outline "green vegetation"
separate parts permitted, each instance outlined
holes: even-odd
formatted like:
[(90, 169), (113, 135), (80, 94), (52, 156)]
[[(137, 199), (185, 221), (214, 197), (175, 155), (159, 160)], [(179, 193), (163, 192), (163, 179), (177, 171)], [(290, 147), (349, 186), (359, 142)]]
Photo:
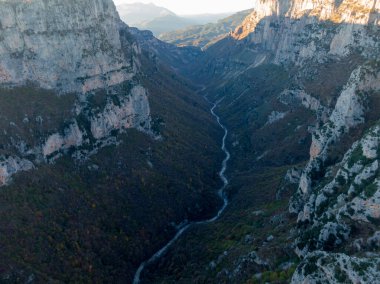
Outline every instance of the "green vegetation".
[(378, 188), (378, 187), (377, 183), (372, 183), (368, 185), (364, 188), (363, 192), (364, 191), (366, 197), (369, 198), (373, 197), (373, 195), (377, 192)]
[(363, 155), (363, 151), (361, 145), (358, 145), (353, 151), (351, 154), (350, 158), (348, 162), (348, 166), (351, 168), (354, 164), (362, 160), (364, 156)]
[[(269, 272), (266, 266), (258, 266), (253, 262), (243, 262), (244, 270), (239, 278), (240, 283), (256, 283), (253, 275), (260, 272), (265, 273), (266, 280), (272, 277), (275, 283), (287, 283), (294, 270), (294, 266), (290, 269), (283, 271), (277, 267), (285, 263), (297, 263), (297, 259), (292, 250), (289, 250), (285, 247), (293, 241), (288, 239), (289, 229), (296, 224), (293, 218), (289, 219), (287, 212), (288, 203), (287, 198), (276, 201), (275, 197), (276, 191), (279, 186), (288, 167), (272, 167), (250, 172), (246, 172), (235, 175), (230, 189), (232, 201), (220, 220), (206, 226), (195, 227), (185, 234), (160, 262), (148, 268), (144, 278), (153, 283), (164, 283), (169, 282), (185, 283), (194, 282), (199, 283), (219, 281), (223, 283), (229, 279), (222, 276), (224, 270), (232, 272), (243, 258), (249, 258), (250, 253), (255, 252), (262, 259), (269, 262), (273, 270)], [(274, 239), (263, 246), (270, 235), (274, 235)], [(213, 260), (217, 266), (212, 270), (209, 265)]]
[(0, 154), (9, 155), (13, 154), (16, 150), (14, 145), (24, 141), (28, 147), (32, 148), (38, 146), (50, 133), (60, 131), (65, 123), (71, 120), (73, 116), (73, 108), (76, 97), (74, 94), (69, 94), (58, 96), (53, 92), (41, 89), (33, 85), (11, 88), (0, 88), (0, 129), (2, 129), (2, 134), (0, 137)]
[[(210, 114), (208, 103), (171, 72), (149, 73), (157, 69), (152, 63), (144, 62), (148, 76), (140, 79), (149, 91), (152, 116), (157, 119), (162, 141), (155, 141), (149, 136), (132, 129), (117, 137), (121, 144), (100, 149), (86, 161), (76, 161), (66, 155), (54, 164), (41, 164), (33, 171), (16, 175), (13, 183), (0, 191), (0, 244), (0, 278), (10, 275), (10, 281), (26, 282), (32, 272), (38, 282), (58, 281), (87, 283), (92, 282), (116, 282), (122, 279), (129, 283), (138, 265), (171, 237), (174, 231), (173, 222), (177, 224), (184, 219), (199, 219), (212, 215), (221, 203), (215, 192), (221, 183), (217, 175), (222, 157), (219, 144), (222, 132)], [(54, 93), (33, 88), (17, 89), (1, 90), (0, 96), (3, 128), (8, 127), (10, 118), (18, 125), (25, 127), (25, 131), (13, 136), (19, 135), (24, 139), (30, 138), (30, 142), (43, 140), (45, 134), (62, 128), (73, 115), (72, 109), (77, 96), (72, 95), (58, 96)], [(123, 90), (129, 86), (119, 86), (112, 90), (96, 92), (90, 99), (90, 107), (101, 109), (109, 99), (117, 99), (113, 94), (126, 94)], [(42, 126), (33, 119), (39, 115), (43, 117)], [(22, 123), (26, 113), (31, 123)], [(82, 116), (78, 123), (85, 124), (86, 118)], [(8, 153), (14, 153), (12, 149), (7, 149)]]
[(348, 283), (349, 279), (346, 273), (343, 271), (341, 269), (338, 265), (336, 265), (334, 271), (334, 276), (337, 281), (339, 282), (337, 283)]
[[(348, 56), (338, 61), (334, 60), (328, 61), (324, 63), (311, 63), (304, 67), (308, 70), (313, 70), (313, 74), (312, 78), (308, 78), (305, 76), (301, 79), (307, 93), (317, 98), (326, 106), (333, 107), (337, 98), (341, 92), (343, 87), (347, 82), (353, 70), (365, 61), (365, 59), (356, 53), (353, 53)], [(321, 28), (328, 29), (331, 23), (325, 22), (323, 27), (313, 26), (318, 29)], [(327, 50), (330, 48), (328, 45)]]
[(202, 48), (206, 47), (219, 39), (235, 29), (239, 25), (243, 22), (244, 18), (250, 14), (253, 10), (247, 10), (235, 14), (231, 16), (224, 19), (220, 20), (216, 23), (211, 23), (204, 25), (191, 26), (184, 29), (179, 30), (162, 34), (158, 37), (162, 40), (179, 46), (196, 46)]
[(246, 284), (258, 284), (267, 283), (280, 284), (284, 284), (289, 283), (292, 277), (294, 272), (295, 272), (296, 266), (292, 266), (292, 267), (286, 270), (280, 271), (266, 271), (262, 273), (261, 277), (257, 279), (257, 278), (254, 277), (246, 282)]
[(363, 276), (365, 275), (365, 271), (372, 266), (372, 264), (367, 262), (362, 262), (356, 263), (358, 262), (352, 262), (353, 269), (361, 276)]

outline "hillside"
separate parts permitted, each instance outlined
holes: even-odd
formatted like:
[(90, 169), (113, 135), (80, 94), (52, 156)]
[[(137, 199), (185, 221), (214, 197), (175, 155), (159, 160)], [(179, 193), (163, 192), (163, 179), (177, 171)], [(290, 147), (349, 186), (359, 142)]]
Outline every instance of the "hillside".
[(154, 18), (148, 21), (142, 22), (136, 25), (134, 25), (140, 29), (152, 31), (155, 36), (158, 36), (162, 34), (173, 30), (185, 28), (185, 27), (190, 26), (195, 24), (195, 22), (190, 19), (183, 18), (179, 16), (175, 15), (165, 15), (167, 16), (162, 16)]
[(226, 18), (219, 20), (215, 23), (210, 23), (203, 25), (190, 26), (184, 29), (174, 31), (166, 33), (160, 34), (158, 38), (163, 41), (174, 44), (178, 46), (195, 46), (203, 48), (211, 44), (225, 36), (229, 33), (235, 30), (236, 27), (240, 25), (243, 21), (252, 11), (251, 10), (247, 10), (235, 14)]
[(0, 107), (1, 111), (0, 184), (0, 244), (0, 282), (124, 282), (129, 283), (139, 263), (164, 243), (183, 219), (198, 219), (213, 213), (220, 206), (215, 189), (219, 183), (216, 174), (222, 156), (218, 143), (222, 133), (209, 112), (209, 105), (203, 98), (198, 96), (191, 84), (178, 76), (169, 67), (149, 56), (132, 36), (128, 27), (121, 22), (111, 0), (81, 1), (38, 0), (30, 2), (7, 0), (0, 2)]

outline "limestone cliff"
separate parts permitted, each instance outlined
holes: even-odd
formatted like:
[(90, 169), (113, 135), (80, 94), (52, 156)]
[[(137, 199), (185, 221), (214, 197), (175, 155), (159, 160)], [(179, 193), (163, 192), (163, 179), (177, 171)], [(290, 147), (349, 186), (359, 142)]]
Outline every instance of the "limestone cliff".
[(371, 257), (363, 258), (350, 257), (341, 253), (331, 254), (321, 251), (317, 251), (307, 257), (297, 270), (294, 275), (291, 282), (292, 284), (307, 283), (313, 284), (318, 283), (376, 283), (380, 276), (378, 268), (380, 261), (379, 259), (375, 259)]
[[(43, 93), (49, 89), (52, 96), (60, 96), (64, 99), (52, 98), (23, 120), (22, 124), (30, 129), (18, 130), (15, 118), (4, 113), (3, 117), (14, 125), (11, 135), (7, 133), (1, 139), (7, 146), (0, 155), (4, 163), (0, 185), (6, 184), (12, 175), (19, 171), (32, 169), (32, 165), (47, 161), (52, 162), (63, 154), (73, 150), (73, 157), (81, 159), (97, 151), (100, 147), (116, 142), (115, 133), (124, 131), (128, 128), (134, 128), (146, 132), (150, 132), (150, 111), (147, 90), (137, 82), (140, 49), (137, 43), (129, 33), (129, 28), (121, 22), (112, 0), (97, 0), (63, 1), (55, 0), (15, 1), (1, 0), (0, 5), (0, 86), (5, 94), (14, 88), (25, 93), (36, 91)], [(59, 110), (60, 106), (54, 105), (60, 101), (71, 101), (65, 105), (65, 114), (56, 119), (52, 119), (51, 111), (55, 109)], [(39, 100), (39, 96), (27, 98), (28, 103), (20, 105), (20, 111), (24, 111)], [(14, 157), (12, 161), (21, 161), (9, 163), (8, 155)], [(29, 135), (38, 129), (38, 135)], [(38, 120), (35, 126), (29, 122)], [(18, 100), (16, 96), (9, 99)]]
[(375, 0), (368, 1), (350, 0), (337, 1), (331, 0), (315, 1), (307, 0), (281, 1), (273, 0), (267, 1), (257, 0), (254, 4), (255, 9), (237, 29), (232, 33), (232, 37), (239, 40), (245, 40), (256, 45), (263, 51), (269, 52), (274, 58), (275, 62), (282, 63), (291, 61), (300, 64), (307, 59), (323, 61), (326, 55), (344, 56), (351, 52), (352, 48), (367, 49), (367, 53), (375, 52), (378, 45), (376, 37), (371, 30), (376, 30), (380, 23), (379, 20), (380, 4)]
[(40, 0), (29, 1), (13, 0), (1, 0), (0, 5), (0, 83), (14, 85), (24, 84), (29, 81), (33, 82), (43, 88), (57, 89), (63, 92), (87, 92), (95, 89), (117, 84), (131, 78), (135, 72), (134, 67), (122, 52), (119, 34), (119, 18), (113, 2), (108, 0), (83, 0), (77, 1), (71, 0), (67, 1), (53, 0), (46, 1)]
[[(242, 67), (251, 68), (256, 65), (272, 62), (276, 64), (289, 65), (295, 64), (300, 67), (307, 66), (312, 62), (319, 64), (328, 62), (331, 58), (335, 60), (359, 52), (366, 58), (375, 58), (380, 45), (377, 39), (379, 20), (380, 4), (375, 0), (368, 1), (350, 0), (339, 1), (327, 0), (320, 1), (298, 0), (288, 0), (284, 1), (272, 0), (265, 1), (257, 0), (253, 2), (254, 10), (235, 31), (231, 33), (230, 37), (222, 40), (211, 48), (209, 53), (211, 58), (216, 58), (211, 54), (218, 54), (229, 55), (229, 62), (219, 62), (208, 63), (224, 69), (223, 73), (242, 71)], [(243, 61), (239, 55), (245, 56)]]
[[(298, 253), (304, 256), (308, 251), (316, 248), (321, 249), (325, 249), (329, 244), (340, 245), (353, 235), (358, 239), (362, 237), (359, 232), (351, 232), (356, 228), (376, 228), (376, 220), (380, 218), (380, 201), (379, 197), (380, 189), (378, 181), (379, 169), (379, 150), (380, 128), (378, 123), (374, 127), (368, 130), (366, 135), (359, 141), (355, 142), (339, 164), (335, 166), (334, 172), (337, 172), (332, 176), (332, 167), (329, 171), (322, 185), (316, 187), (312, 190), (306, 203), (298, 216), (298, 220), (299, 224), (311, 224), (308, 229), (313, 231), (312, 237), (306, 238), (302, 236), (298, 239)], [(358, 251), (362, 250), (359, 246)]]

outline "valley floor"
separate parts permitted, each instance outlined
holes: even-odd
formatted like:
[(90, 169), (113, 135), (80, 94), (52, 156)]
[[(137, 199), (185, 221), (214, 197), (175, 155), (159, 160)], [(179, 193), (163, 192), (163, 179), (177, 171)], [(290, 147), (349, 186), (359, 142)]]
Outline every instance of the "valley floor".
[(207, 221), (198, 223), (186, 228), (169, 246), (165, 248), (165, 253), (155, 256), (142, 272), (141, 283), (259, 283), (255, 276), (261, 274), (261, 281), (270, 280), (279, 283), (288, 283), (299, 261), (292, 248), (292, 244), (295, 236), (290, 231), (296, 224), (296, 218), (288, 213), (288, 203), (291, 192), (287, 191), (280, 196), (278, 190), (283, 182), (283, 178), (288, 170), (295, 165), (277, 167), (265, 167), (239, 172), (232, 168), (227, 171), (230, 181), (226, 189), (228, 196), (231, 200), (219, 219), (214, 219), (212, 223)]
[(204, 220), (193, 222), (186, 220), (182, 222), (174, 236), (168, 243), (159, 250), (151, 257), (147, 260), (141, 263), (136, 272), (134, 277), (133, 284), (139, 284), (141, 281), (141, 273), (143, 273), (146, 268), (160, 261), (182, 236), (187, 233), (187, 231), (194, 227), (198, 226), (207, 225), (211, 224), (219, 219), (222, 215), (229, 204), (229, 201), (226, 189), (229, 185), (229, 181), (225, 174), (228, 168), (228, 162), (230, 159), (230, 154), (227, 148), (226, 142), (228, 135), (228, 129), (221, 123), (220, 118), (215, 112), (217, 105), (216, 103), (211, 106), (210, 112), (216, 120), (219, 126), (223, 129), (224, 133), (221, 144), (221, 150), (224, 152), (225, 156), (224, 160), (221, 163), (221, 168), (219, 172), (219, 176), (222, 182), (222, 185), (218, 192), (218, 196), (223, 202), (220, 209), (216, 213), (216, 215), (210, 218)]

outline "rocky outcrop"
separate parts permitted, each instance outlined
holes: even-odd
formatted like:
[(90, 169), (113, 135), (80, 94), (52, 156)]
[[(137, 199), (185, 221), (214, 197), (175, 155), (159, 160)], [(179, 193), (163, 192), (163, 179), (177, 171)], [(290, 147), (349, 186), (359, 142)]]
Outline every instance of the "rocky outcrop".
[[(380, 126), (376, 125), (359, 141), (355, 143), (345, 155), (337, 170), (332, 180), (323, 186), (318, 186), (310, 192), (310, 196), (298, 216), (298, 222), (301, 227), (303, 232), (297, 240), (297, 255), (304, 257), (314, 249), (327, 250), (343, 245), (345, 241), (349, 239), (354, 230), (356, 235), (358, 231), (373, 230), (377, 227), (380, 219), (380, 187), (379, 164)], [(355, 245), (361, 251), (362, 245)], [(368, 243), (372, 243), (369, 238)], [(328, 176), (324, 179), (329, 180)]]
[(13, 175), (18, 172), (23, 171), (28, 171), (34, 168), (34, 167), (33, 163), (28, 160), (19, 158), (17, 157), (10, 157), (6, 159), (4, 157), (0, 163), (0, 186), (2, 186), (8, 183)]
[(68, 127), (68, 128), (64, 130), (64, 136), (58, 133), (52, 134), (54, 135), (49, 136), (42, 148), (43, 157), (47, 157), (54, 153), (59, 151), (63, 149), (67, 149), (71, 147), (76, 147), (82, 145), (83, 141), (83, 132), (79, 129), (77, 121), (73, 121), (75, 122)]
[(110, 135), (111, 131), (116, 130), (124, 130), (130, 128), (136, 128), (145, 131), (149, 131), (150, 127), (150, 110), (148, 101), (146, 91), (142, 86), (135, 86), (131, 91), (128, 97), (120, 99), (119, 105), (115, 105), (113, 102), (109, 102), (102, 113), (91, 119), (91, 130), (92, 136), (96, 139), (102, 139)]
[(290, 183), (293, 184), (299, 184), (300, 179), (301, 175), (301, 173), (299, 169), (295, 168), (290, 168), (292, 169), (288, 170), (285, 176), (285, 180)]
[[(325, 153), (322, 153), (326, 148), (328, 144), (335, 140), (342, 134), (357, 125), (364, 122), (364, 105), (365, 97), (361, 93), (374, 87), (371, 81), (375, 82), (378, 80), (376, 76), (374, 78), (372, 75), (366, 80), (362, 78), (366, 76), (366, 72), (360, 66), (358, 69), (354, 70), (348, 82), (341, 93), (339, 97), (334, 110), (331, 115), (327, 124), (313, 135), (313, 140), (310, 153), (312, 160), (318, 156), (325, 155)], [(375, 86), (376, 91), (380, 86)]]
[(267, 125), (269, 125), (275, 123), (275, 122), (280, 120), (284, 118), (285, 117), (287, 113), (286, 112), (282, 112), (274, 111), (268, 116), (268, 120), (266, 124)]
[(311, 284), (322, 283), (377, 283), (380, 276), (380, 273), (378, 268), (380, 264), (380, 257), (370, 257), (364, 258), (350, 257), (342, 253), (331, 254), (322, 251), (318, 251), (309, 255), (299, 266), (293, 276), (291, 282), (293, 284), (307, 283)]
[[(47, 161), (52, 162), (70, 149), (74, 152), (72, 156), (78, 159), (83, 159), (97, 152), (98, 149), (106, 145), (115, 144), (116, 140), (112, 139), (115, 135), (114, 131), (119, 132), (123, 132), (130, 128), (134, 128), (144, 132), (150, 135), (151, 133), (150, 108), (148, 100), (147, 91), (140, 85), (135, 85), (128, 94), (117, 95), (116, 104), (114, 100), (109, 100), (105, 107), (100, 113), (94, 113), (93, 109), (88, 110), (88, 101), (82, 106), (77, 106), (77, 116), (60, 132), (54, 133), (48, 136), (42, 146), (38, 146), (28, 151), (24, 151), (24, 154), (31, 155), (35, 155), (37, 164), (42, 161), (39, 157), (43, 156), (43, 161)], [(81, 124), (77, 123), (81, 116)], [(91, 125), (86, 130), (86, 124)]]
[(286, 105), (294, 105), (301, 104), (302, 106), (315, 112), (317, 116), (318, 121), (326, 121), (329, 113), (330, 112), (328, 108), (327, 108), (317, 99), (308, 94), (303, 90), (284, 90), (279, 96), (279, 98), (280, 102)]
[(181, 73), (185, 76), (187, 76), (189, 71), (186, 69), (191, 68), (192, 64), (198, 60), (202, 53), (200, 48), (191, 46), (183, 47), (178, 47), (174, 45), (164, 42), (154, 37), (152, 31), (141, 31), (135, 28), (129, 28), (128, 32), (136, 39), (143, 50), (149, 53), (152, 60), (156, 60), (162, 63), (166, 64), (176, 71)]
[[(243, 39), (256, 30), (256, 28), (261, 21), (267, 17), (275, 16), (279, 15), (280, 11), (279, 10), (282, 3), (276, 0), (265, 1), (255, 0), (252, 6), (254, 7), (254, 11), (249, 15), (247, 17), (240, 26), (236, 28), (236, 29), (232, 34), (233, 37), (239, 40)], [(284, 2), (286, 1), (281, 1)]]
[(100, 0), (92, 1), (88, 0), (72, 1), (48, 0), (23, 1), (19, 0), (1, 0), (0, 5), (0, 84), (19, 85), (31, 82), (47, 89), (56, 89), (62, 92), (86, 92), (96, 89), (118, 84), (132, 77), (135, 73), (134, 67), (123, 53), (119, 36), (120, 21), (113, 2), (108, 0)]
[(300, 183), (298, 192), (296, 196), (292, 201), (290, 207), (290, 211), (296, 213), (302, 208), (302, 201), (308, 198), (312, 190), (311, 185), (311, 177), (316, 172), (321, 171), (321, 165), (328, 157), (328, 150), (330, 145), (338, 141), (343, 134), (348, 132), (353, 127), (364, 122), (365, 104), (367, 98), (365, 94), (371, 91), (376, 91), (380, 90), (379, 78), (380, 74), (379, 70), (366, 66), (362, 66), (354, 70), (348, 82), (341, 93), (333, 110), (327, 122), (313, 133), (312, 142), (310, 149), (310, 160), (303, 172)]

